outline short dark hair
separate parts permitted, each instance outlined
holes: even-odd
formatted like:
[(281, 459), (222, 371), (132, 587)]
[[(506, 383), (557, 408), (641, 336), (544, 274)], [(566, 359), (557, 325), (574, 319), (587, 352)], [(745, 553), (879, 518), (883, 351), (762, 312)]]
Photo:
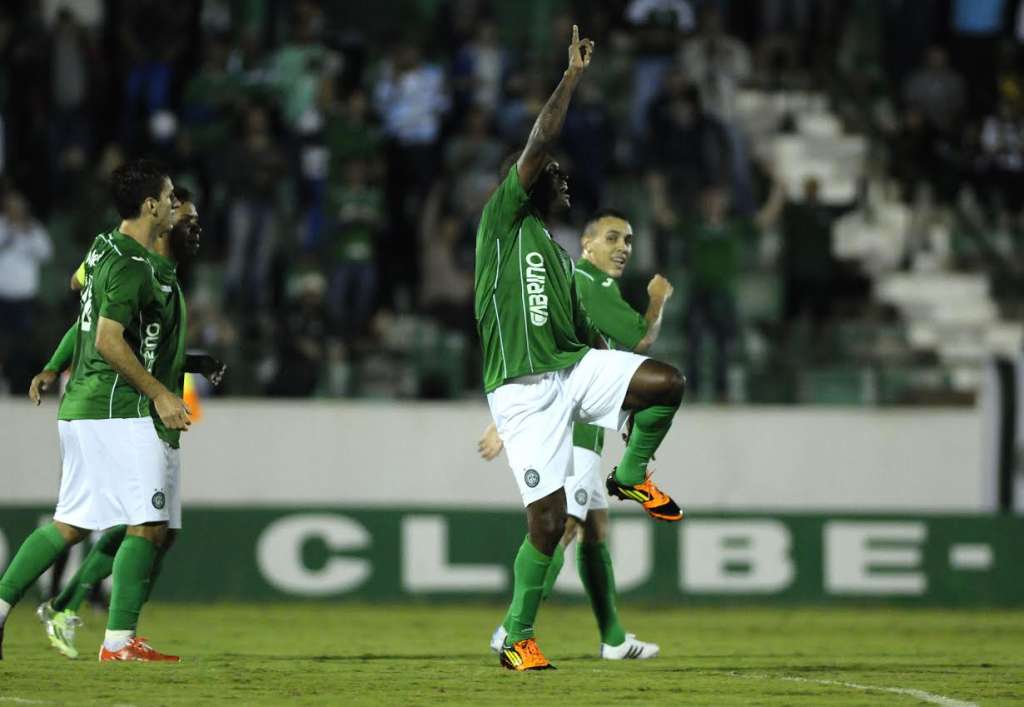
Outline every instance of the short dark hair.
[(155, 161), (143, 158), (127, 162), (113, 171), (111, 178), (111, 188), (114, 204), (121, 218), (126, 220), (140, 217), (143, 202), (148, 198), (159, 199), (165, 180), (170, 174), (164, 167)]
[(193, 195), (191, 191), (185, 187), (175, 187), (173, 191), (174, 196), (180, 203), (193, 202)]
[(595, 225), (601, 220), (605, 218), (614, 218), (622, 220), (629, 223), (630, 219), (625, 213), (614, 208), (605, 207), (595, 212), (587, 219), (584, 229), (584, 236), (587, 236)]

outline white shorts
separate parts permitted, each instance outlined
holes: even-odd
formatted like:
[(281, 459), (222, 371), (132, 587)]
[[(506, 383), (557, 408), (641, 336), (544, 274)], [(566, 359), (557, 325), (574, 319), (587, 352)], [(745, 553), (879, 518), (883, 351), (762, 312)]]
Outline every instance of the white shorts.
[(592, 450), (579, 447), (573, 447), (573, 469), (565, 484), (567, 514), (585, 522), (590, 510), (608, 509), (609, 505), (605, 487), (604, 477), (601, 470), (601, 456)]
[(503, 385), (488, 394), (487, 399), (498, 433), (502, 440), (525, 506), (549, 495), (565, 485), (573, 466), (572, 424), (576, 421), (616, 430), (620, 429), (629, 415), (622, 406), (634, 373), (647, 358), (630, 352), (607, 350), (591, 350), (574, 366), (554, 372), (521, 377)]
[(132, 525), (154, 522), (167, 522), (170, 528), (181, 528), (180, 468), (180, 451), (172, 448), (158, 437), (151, 418), (146, 418), (58, 421), (62, 460), (61, 484), (54, 520), (80, 528), (96, 530), (123, 524)]

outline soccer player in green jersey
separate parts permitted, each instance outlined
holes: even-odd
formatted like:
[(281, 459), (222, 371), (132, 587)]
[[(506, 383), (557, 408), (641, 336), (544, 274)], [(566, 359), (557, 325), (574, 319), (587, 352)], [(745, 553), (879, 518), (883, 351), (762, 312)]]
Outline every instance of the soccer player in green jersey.
[[(79, 655), (75, 645), (75, 635), (81, 623), (77, 613), (79, 606), (97, 584), (110, 575), (116, 553), (126, 535), (127, 527), (121, 524), (105, 532), (94, 545), (75, 574), (60, 593), (37, 608), (37, 614), (44, 626), (50, 643), (65, 656), (74, 658)], [(167, 236), (158, 238), (155, 247), (155, 253), (176, 265), (192, 260), (199, 252), (202, 230), (198, 221), (198, 213), (189, 190), (176, 187), (175, 196), (179, 202), (174, 225)], [(41, 399), (41, 392), (47, 389), (71, 360), (78, 327), (77, 321), (68, 331), (44, 369), (33, 378), (29, 391), (29, 398), (38, 405)], [(184, 371), (171, 373), (175, 378), (183, 378), (185, 372), (202, 374), (216, 386), (221, 382), (226, 368), (221, 362), (209, 355), (185, 355)], [(147, 592), (148, 597), (162, 568), (163, 559), (175, 540), (177, 529), (169, 528), (152, 570)], [(72, 289), (80, 291), (85, 279), (85, 263), (72, 276)], [(166, 430), (160, 435), (172, 449), (177, 449), (179, 441)], [(150, 413), (155, 425), (160, 425), (159, 419)], [(176, 458), (177, 451), (168, 453), (169, 458)], [(180, 396), (182, 389), (180, 384), (175, 390)]]
[[(561, 543), (556, 547), (543, 584), (542, 598), (548, 597), (562, 567), (565, 550), (579, 534), (580, 538), (577, 560), (579, 575), (590, 600), (601, 635), (600, 658), (612, 660), (653, 658), (659, 654), (659, 645), (642, 641), (625, 631), (619, 622), (612, 560), (606, 544), (609, 524), (608, 501), (599, 469), (605, 431), (597, 426), (577, 423), (573, 427), (573, 469), (564, 486), (567, 508), (567, 518)], [(655, 275), (648, 284), (649, 303), (645, 315), (638, 314), (623, 298), (617, 284), (632, 253), (633, 232), (630, 222), (620, 213), (610, 209), (599, 212), (589, 220), (582, 237), (582, 258), (576, 263), (575, 280), (580, 301), (596, 328), (601, 332), (610, 348), (646, 352), (659, 336), (665, 303), (674, 291), (662, 275)], [(493, 422), (485, 431), (479, 445), (480, 454), (489, 461), (501, 453), (503, 445)], [(508, 635), (509, 615), (493, 633), (490, 645), (494, 652), (499, 652)]]
[(573, 279), (573, 262), (549, 235), (544, 219), (569, 207), (568, 182), (550, 153), (560, 133), (573, 91), (592, 59), (594, 42), (581, 38), (574, 25), (566, 72), (536, 119), (524, 150), (509, 161), (502, 182), (486, 203), (477, 232), (475, 274), (475, 316), (483, 349), (485, 394), (526, 509), (528, 532), (515, 558), (513, 595), (509, 615), (508, 635), (500, 653), (501, 665), (519, 671), (551, 668), (534, 640), (534, 624), (548, 567), (563, 534), (566, 518), (564, 483), (572, 469), (572, 423), (583, 422), (617, 430), (632, 413), (634, 422), (625, 455), (605, 483), (610, 494), (640, 502), (651, 516), (673, 522), (683, 518), (678, 505), (651, 482), (646, 467), (669, 428), (684, 393), (684, 378), (675, 368), (630, 352), (609, 350), (580, 305)]
[(100, 660), (179, 660), (159, 653), (134, 634), (154, 563), (170, 523), (180, 524), (180, 502), (176, 471), (150, 418), (151, 406), (168, 432), (184, 431), (190, 423), (188, 408), (165, 375), (174, 368), (168, 360), (180, 354), (183, 331), (173, 337), (180, 324), (180, 300), (172, 267), (152, 252), (157, 238), (169, 232), (177, 203), (167, 171), (147, 160), (133, 160), (114, 171), (111, 182), (114, 201), (122, 220), (117, 229), (97, 237), (88, 252), (71, 376), (57, 414), (62, 456), (61, 484), (54, 522), (37, 529), (22, 544), (0, 580), (0, 633), (12, 606), (65, 548), (84, 539), (93, 530), (127, 524), (127, 534), (114, 558), (111, 607)]

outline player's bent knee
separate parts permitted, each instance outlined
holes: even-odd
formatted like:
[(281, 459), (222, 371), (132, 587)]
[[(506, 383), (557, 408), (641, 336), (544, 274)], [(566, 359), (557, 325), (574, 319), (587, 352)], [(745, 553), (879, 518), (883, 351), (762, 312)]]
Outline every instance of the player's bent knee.
[(679, 406), (682, 402), (685, 393), (686, 385), (686, 381), (685, 377), (678, 369), (672, 368), (667, 383), (667, 394), (670, 401), (668, 404)]

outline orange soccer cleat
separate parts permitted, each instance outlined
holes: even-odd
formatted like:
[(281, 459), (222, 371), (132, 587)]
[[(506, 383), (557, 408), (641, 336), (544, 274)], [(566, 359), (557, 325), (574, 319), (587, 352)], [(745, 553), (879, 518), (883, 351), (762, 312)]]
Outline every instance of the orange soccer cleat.
[(535, 639), (530, 638), (512, 644), (503, 646), (500, 652), (500, 664), (510, 670), (518, 671), (556, 669), (542, 654)]
[(671, 522), (682, 520), (684, 514), (679, 507), (669, 496), (658, 489), (649, 473), (643, 482), (632, 486), (621, 484), (615, 479), (615, 470), (607, 476), (606, 487), (609, 494), (621, 500), (631, 500), (639, 502), (650, 516), (656, 519)]
[(114, 661), (166, 662), (181, 662), (181, 657), (159, 653), (147, 643), (147, 639), (139, 637), (133, 637), (121, 650), (111, 651), (102, 646), (99, 655), (99, 662)]

